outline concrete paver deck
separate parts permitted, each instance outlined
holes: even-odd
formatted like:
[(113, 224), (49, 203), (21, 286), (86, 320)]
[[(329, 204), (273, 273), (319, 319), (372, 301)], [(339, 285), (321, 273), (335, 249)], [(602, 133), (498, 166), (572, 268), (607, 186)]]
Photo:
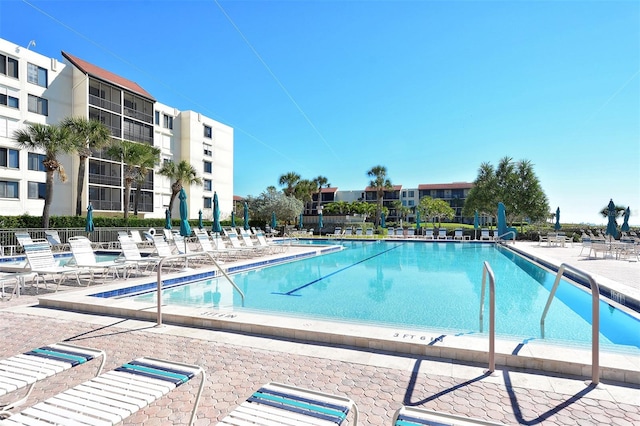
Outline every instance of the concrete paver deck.
[[(54, 310), (35, 307), (36, 297), (27, 295), (0, 303), (0, 332), (2, 336), (0, 359), (49, 343), (65, 340), (106, 350), (108, 356), (106, 369), (112, 369), (136, 357), (151, 356), (202, 365), (207, 374), (206, 388), (198, 411), (198, 425), (214, 424), (245, 399), (264, 382), (277, 381), (333, 393), (345, 394), (353, 399), (359, 407), (362, 425), (389, 425), (394, 411), (402, 405), (410, 405), (510, 424), (574, 425), (595, 424), (631, 425), (640, 423), (640, 386), (609, 382), (597, 388), (589, 387), (582, 378), (560, 377), (535, 371), (498, 370), (496, 376), (486, 376), (482, 365), (456, 363), (443, 359), (434, 359), (340, 346), (301, 343), (281, 339), (169, 325), (157, 328), (148, 322)], [(124, 421), (123, 425), (187, 424), (198, 385), (197, 380), (186, 384)], [(46, 380), (37, 386), (28, 403), (32, 405), (91, 377), (98, 365), (92, 364), (70, 370)], [(555, 251), (547, 250), (540, 254), (552, 258)], [(635, 288), (626, 281), (619, 285)], [(569, 253), (570, 247), (555, 260)], [(614, 282), (615, 275), (605, 277)]]

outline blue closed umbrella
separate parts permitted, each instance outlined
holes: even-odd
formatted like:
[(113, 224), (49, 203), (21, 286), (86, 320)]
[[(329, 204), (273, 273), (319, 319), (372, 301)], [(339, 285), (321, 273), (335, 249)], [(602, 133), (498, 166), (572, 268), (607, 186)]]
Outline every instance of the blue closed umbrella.
[(611, 238), (616, 238), (618, 233), (617, 229), (616, 216), (616, 210), (615, 205), (611, 199), (608, 205), (608, 222), (606, 230), (606, 235), (613, 237)]
[(474, 221), (475, 237), (476, 241), (477, 239), (477, 230), (478, 230), (480, 226), (479, 221), (479, 217), (478, 210), (475, 210), (474, 215)]
[(515, 240), (517, 232), (515, 228), (507, 226), (506, 214), (506, 210), (505, 205), (501, 202), (498, 203), (497, 222), (498, 234), (500, 238), (508, 240), (513, 239)]
[(202, 210), (199, 210), (198, 217), (198, 225), (199, 229), (203, 229), (202, 212)]
[(179, 205), (180, 215), (180, 235), (187, 237), (191, 235), (191, 228), (188, 222), (188, 215), (187, 196), (183, 187), (180, 191), (179, 196), (180, 201)]
[(323, 214), (320, 212), (318, 215), (318, 225), (320, 232), (320, 236), (321, 234), (321, 230), (323, 226)]
[(630, 213), (630, 207), (627, 207), (624, 214), (624, 221), (621, 227), (621, 231), (625, 232), (629, 232), (630, 228), (628, 221), (629, 221)]
[(244, 205), (244, 228), (245, 230), (249, 230), (250, 229), (249, 222), (249, 210), (247, 202), (245, 202)]
[(165, 212), (165, 224), (164, 228), (169, 230), (172, 229), (171, 220), (171, 213), (169, 209), (167, 208)]
[(272, 212), (271, 219), (271, 227), (272, 229), (276, 229), (277, 227), (277, 223), (276, 216), (275, 212)]
[(554, 227), (555, 231), (559, 231), (561, 229), (560, 220), (560, 211), (559, 206), (556, 211), (556, 221)]
[(233, 210), (231, 213), (231, 227), (234, 228), (236, 227), (235, 218), (235, 213)]
[(419, 231), (421, 228), (421, 224), (420, 211), (418, 210), (416, 214), (416, 229)]
[(304, 224), (303, 223), (303, 214), (302, 212), (299, 216), (299, 223), (298, 225), (299, 229), (303, 229)]
[(90, 202), (87, 208), (87, 215), (86, 220), (85, 231), (89, 233), (94, 231), (93, 214), (93, 208)]
[(380, 225), (382, 228), (386, 228), (385, 218), (385, 214), (383, 213), (381, 213), (381, 216)]
[(217, 194), (217, 192), (214, 192), (213, 203), (213, 216), (212, 231), (215, 233), (220, 233), (222, 232), (222, 228), (220, 222), (220, 213), (219, 202)]

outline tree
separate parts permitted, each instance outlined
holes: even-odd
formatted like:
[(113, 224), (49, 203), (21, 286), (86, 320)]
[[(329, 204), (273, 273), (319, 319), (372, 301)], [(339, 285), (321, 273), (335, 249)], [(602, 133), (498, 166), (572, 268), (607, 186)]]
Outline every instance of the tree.
[(322, 189), (325, 184), (328, 188), (330, 185), (326, 177), (320, 175), (320, 176), (316, 177), (313, 181), (317, 187), (317, 192), (318, 198), (317, 196), (318, 205), (317, 203), (318, 209), (322, 204)]
[(53, 182), (55, 173), (58, 174), (60, 181), (65, 182), (67, 178), (64, 168), (58, 159), (58, 154), (74, 152), (77, 146), (73, 134), (66, 128), (53, 125), (49, 126), (37, 123), (27, 125), (26, 129), (19, 129), (14, 132), (13, 137), (17, 144), (22, 149), (35, 150), (41, 150), (45, 152), (45, 157), (42, 163), (45, 169), (46, 177), (44, 206), (42, 216), (42, 226), (45, 230), (49, 228), (50, 213), (50, 208), (53, 198)]
[(76, 148), (79, 158), (77, 182), (76, 209), (75, 215), (79, 217), (82, 213), (82, 205), (86, 165), (88, 159), (91, 154), (93, 149), (99, 149), (107, 145), (111, 138), (111, 133), (108, 127), (96, 120), (88, 120), (83, 117), (66, 117), (61, 123), (61, 127), (66, 128), (73, 134), (77, 144)]
[(313, 181), (306, 179), (302, 180), (298, 180), (294, 187), (293, 194), (289, 195), (285, 192), (285, 195), (294, 197), (303, 202), (303, 204), (312, 204), (312, 196), (316, 189), (316, 185)]
[(324, 207), (324, 213), (329, 214), (334, 214), (345, 215), (351, 213), (351, 206), (349, 202), (345, 201), (336, 201), (327, 203)]
[(172, 212), (174, 202), (181, 189), (186, 185), (190, 186), (194, 184), (202, 185), (202, 179), (197, 176), (197, 172), (194, 167), (190, 165), (187, 161), (183, 160), (177, 164), (171, 161), (164, 163), (158, 173), (158, 174), (169, 178), (172, 182), (171, 187), (172, 192), (169, 205), (169, 211)]
[(417, 208), (424, 217), (428, 219), (438, 219), (440, 228), (441, 224), (441, 220), (444, 218), (450, 220), (455, 217), (455, 210), (451, 208), (447, 202), (441, 199), (436, 199), (426, 196), (421, 199)]
[(247, 202), (252, 213), (252, 219), (266, 222), (267, 224), (271, 219), (272, 214), (274, 211), (278, 219), (290, 223), (296, 220), (302, 212), (304, 208), (303, 202), (295, 197), (286, 195), (282, 192), (273, 190), (264, 192), (255, 198), (251, 197), (247, 197)]
[(141, 152), (140, 161), (137, 168), (136, 185), (136, 191), (134, 201), (134, 215), (138, 216), (138, 209), (142, 191), (142, 188), (148, 175), (160, 161), (160, 155), (161, 151), (159, 148), (149, 145), (142, 145), (147, 148)]
[(380, 225), (380, 219), (382, 211), (384, 191), (393, 189), (391, 182), (386, 176), (387, 170), (385, 166), (378, 165), (371, 168), (367, 173), (368, 177), (372, 178), (369, 184), (369, 186), (375, 189), (377, 197), (376, 219), (375, 223), (376, 227)]
[(548, 200), (534, 171), (532, 163), (528, 160), (522, 160), (514, 163), (511, 157), (503, 157), (495, 171), (491, 164), (487, 162), (482, 163), (473, 187), (470, 191), (463, 209), (463, 216), (471, 217), (476, 209), (483, 214), (495, 217), (498, 202), (504, 202), (507, 213), (507, 218), (510, 223), (516, 218), (520, 219), (521, 224), (527, 219), (534, 221), (543, 221), (547, 219), (549, 210)]
[[(624, 213), (626, 209), (626, 208), (620, 205), (615, 205), (615, 210), (616, 214), (615, 217), (617, 218), (621, 217)], [(604, 218), (608, 218), (609, 214), (609, 209), (607, 204), (600, 212), (600, 213)]]
[(392, 204), (392, 208), (396, 213), (398, 218), (406, 221), (406, 219), (411, 210), (409, 207), (403, 206), (402, 202), (398, 200), (394, 200)]
[(131, 189), (134, 182), (138, 181), (140, 173), (139, 171), (141, 163), (148, 161), (154, 151), (159, 155), (159, 151), (152, 146), (136, 142), (125, 140), (114, 140), (107, 148), (106, 152), (108, 156), (123, 163), (123, 173), (124, 193), (123, 197), (124, 219), (128, 220)]
[[(355, 201), (351, 203), (351, 209), (352, 213), (360, 214), (363, 218), (363, 223), (369, 217), (375, 215), (378, 210), (378, 206), (371, 203), (360, 201)], [(386, 208), (384, 206), (380, 213), (384, 212)]]
[(293, 197), (296, 185), (301, 178), (300, 175), (294, 172), (289, 172), (280, 176), (279, 181), (279, 186), (287, 186), (284, 190), (285, 195)]

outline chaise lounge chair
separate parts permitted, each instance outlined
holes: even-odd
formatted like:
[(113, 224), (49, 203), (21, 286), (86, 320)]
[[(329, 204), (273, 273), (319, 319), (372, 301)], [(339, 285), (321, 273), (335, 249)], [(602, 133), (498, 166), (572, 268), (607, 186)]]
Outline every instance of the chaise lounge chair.
[(56, 284), (56, 292), (62, 280), (70, 275), (74, 275), (79, 286), (81, 285), (79, 276), (81, 272), (86, 272), (91, 273), (91, 271), (83, 268), (60, 266), (55, 259), (48, 243), (36, 243), (32, 244), (25, 244), (24, 249), (28, 264), (28, 270), (42, 277), (46, 285), (46, 276), (58, 277)]
[(392, 423), (393, 426), (417, 426), (421, 425), (438, 426), (469, 426), (480, 425), (495, 426), (501, 424), (482, 420), (455, 415), (437, 412), (419, 408), (405, 406), (395, 412)]
[(52, 251), (67, 251), (71, 248), (69, 243), (62, 243), (62, 242), (57, 230), (46, 230), (44, 231), (46, 239), (49, 243), (51, 247)]
[(43, 425), (47, 424), (70, 425), (115, 425), (197, 375), (203, 375), (190, 420), (189, 425), (194, 423), (197, 409), (205, 381), (205, 372), (198, 366), (178, 363), (150, 358), (139, 358), (96, 377), (11, 416), (2, 422), (2, 425)]
[(263, 386), (224, 418), (218, 425), (247, 425), (251, 424), (270, 425), (327, 425), (332, 424), (339, 425), (343, 423), (351, 410), (354, 414), (354, 420), (352, 424), (357, 425), (358, 421), (358, 409), (354, 402), (347, 397), (329, 394), (301, 388), (289, 385), (271, 382)]
[(75, 236), (68, 239), (73, 257), (73, 265), (80, 268), (87, 269), (92, 273), (92, 282), (95, 271), (101, 273), (104, 279), (111, 273), (114, 279), (119, 277), (118, 270), (123, 270), (123, 278), (127, 279), (127, 269), (131, 266), (123, 262), (110, 261), (98, 262), (92, 247), (92, 242), (87, 238), (83, 236)]
[(61, 372), (80, 365), (98, 357), (102, 357), (102, 361), (95, 375), (100, 374), (106, 360), (105, 351), (64, 343), (57, 343), (32, 350), (0, 361), (0, 397), (28, 387), (24, 396), (5, 405), (0, 405), (0, 418), (10, 414), (9, 410), (25, 403), (28, 399), (37, 382)]

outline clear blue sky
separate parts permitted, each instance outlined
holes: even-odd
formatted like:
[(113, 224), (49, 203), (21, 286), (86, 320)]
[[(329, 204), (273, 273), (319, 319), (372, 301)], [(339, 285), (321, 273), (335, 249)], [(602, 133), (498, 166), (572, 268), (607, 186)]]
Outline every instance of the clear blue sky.
[(563, 222), (605, 222), (597, 213), (612, 199), (615, 203), (632, 208), (631, 224), (640, 225), (640, 1), (94, 1), (36, 1), (2, 0), (0, 7), (0, 37), (24, 46), (35, 39), (37, 53), (59, 58), (61, 49), (140, 84), (161, 102), (183, 110), (198, 111), (235, 128), (234, 192), (238, 195), (257, 195), (270, 185), (278, 186), (279, 176), (293, 170), (309, 180), (321, 174), (341, 190), (362, 189), (369, 183), (365, 172), (377, 164), (386, 166), (392, 183), (415, 189), (420, 184), (475, 180), (481, 162), (497, 164), (502, 156), (531, 160), (554, 211), (559, 205)]

